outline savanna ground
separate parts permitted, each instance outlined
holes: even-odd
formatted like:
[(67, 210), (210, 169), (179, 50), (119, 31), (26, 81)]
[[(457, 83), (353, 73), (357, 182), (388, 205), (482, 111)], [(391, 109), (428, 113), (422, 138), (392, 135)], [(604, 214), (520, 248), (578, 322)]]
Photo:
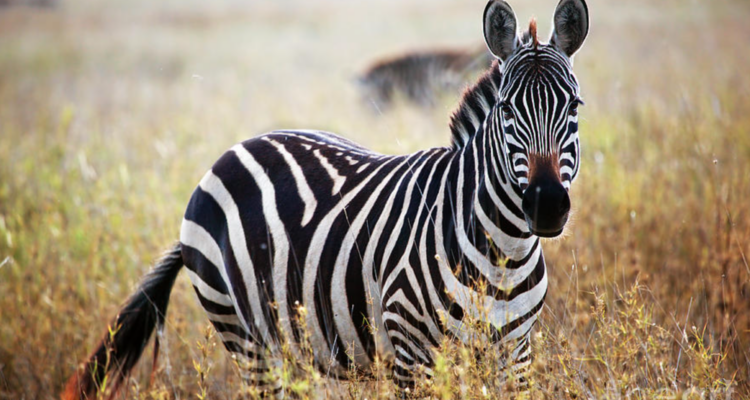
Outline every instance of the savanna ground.
[[(63, 2), (52, 8), (0, 8), (0, 399), (44, 399), (56, 397), (68, 376), (91, 350), (120, 305), (160, 253), (177, 239), (182, 213), (193, 188), (215, 159), (233, 143), (274, 128), (306, 127), (334, 131), (384, 153), (401, 153), (448, 143), (447, 121), (459, 93), (448, 95), (433, 112), (401, 106), (381, 115), (362, 105), (351, 79), (373, 58), (403, 49), (448, 45), (469, 46), (480, 42), (483, 1), (434, 0), (354, 2), (340, 0), (259, 2), (94, 1)], [(531, 398), (749, 398), (750, 366), (750, 183), (750, 51), (745, 43), (750, 34), (750, 4), (744, 1), (589, 0), (593, 29), (575, 64), (587, 106), (581, 109), (582, 172), (573, 189), (574, 219), (563, 239), (544, 242), (551, 282), (547, 305), (533, 339), (536, 353)], [(124, 393), (125, 398), (238, 398), (244, 391), (227, 353), (215, 343), (185, 273), (180, 276), (172, 296), (161, 361), (149, 386), (150, 361), (141, 362)], [(421, 388), (423, 395), (438, 398), (497, 398), (490, 369), (473, 361), (472, 350), (448, 343), (441, 353), (435, 381)], [(306, 370), (286, 377), (290, 388), (302, 398), (389, 398), (395, 393), (383, 370), (375, 382), (333, 382)], [(535, 14), (546, 38), (555, 1), (517, 1), (512, 3), (522, 23)]]

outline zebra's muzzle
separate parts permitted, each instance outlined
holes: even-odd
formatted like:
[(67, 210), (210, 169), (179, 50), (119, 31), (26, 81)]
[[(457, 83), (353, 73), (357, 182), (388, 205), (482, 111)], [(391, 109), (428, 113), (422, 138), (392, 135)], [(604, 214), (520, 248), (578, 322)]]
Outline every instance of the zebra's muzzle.
[(524, 193), (522, 203), (522, 207), (528, 227), (532, 234), (537, 236), (549, 238), (559, 236), (563, 231), (568, 219), (571, 204), (569, 196), (567, 191), (558, 180), (542, 178), (531, 182)]

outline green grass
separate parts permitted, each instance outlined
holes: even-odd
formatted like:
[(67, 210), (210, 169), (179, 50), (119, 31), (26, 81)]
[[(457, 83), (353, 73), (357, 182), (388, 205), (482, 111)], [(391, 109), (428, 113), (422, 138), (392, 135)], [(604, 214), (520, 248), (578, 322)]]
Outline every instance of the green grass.
[[(274, 128), (302, 127), (331, 130), (384, 153), (402, 153), (448, 143), (447, 120), (459, 94), (447, 97), (433, 113), (402, 107), (381, 116), (360, 105), (351, 78), (371, 60), (398, 49), (473, 44), (481, 40), (481, 2), (426, 1), (357, 3), (332, 0), (297, 2), (232, 3), (166, 2), (63, 2), (58, 9), (0, 9), (0, 398), (55, 398), (78, 363), (89, 353), (122, 302), (161, 252), (177, 239), (184, 206), (204, 171), (233, 143)], [(590, 37), (574, 64), (587, 105), (581, 109), (582, 172), (571, 193), (575, 214), (565, 238), (544, 242), (551, 282), (547, 305), (534, 337), (533, 398), (698, 398), (707, 393), (734, 398), (750, 398), (750, 173), (750, 54), (742, 40), (750, 35), (750, 7), (740, 0), (707, 2), (591, 0), (592, 26)], [(140, 364), (125, 393), (126, 398), (236, 398), (253, 391), (242, 387), (229, 357), (212, 336), (185, 274), (180, 276), (173, 292), (162, 355), (155, 381), (149, 387), (150, 362)], [(475, 348), (448, 343), (439, 353), (440, 366), (434, 384), (420, 386), (417, 393), (438, 398), (484, 398), (483, 385), (493, 399), (493, 369), (475, 359)], [(281, 368), (287, 383), (303, 398), (389, 398), (395, 392), (382, 367), (375, 382), (332, 382), (304, 368)], [(553, 8), (549, 1), (514, 2), (521, 22), (536, 13), (544, 36)]]

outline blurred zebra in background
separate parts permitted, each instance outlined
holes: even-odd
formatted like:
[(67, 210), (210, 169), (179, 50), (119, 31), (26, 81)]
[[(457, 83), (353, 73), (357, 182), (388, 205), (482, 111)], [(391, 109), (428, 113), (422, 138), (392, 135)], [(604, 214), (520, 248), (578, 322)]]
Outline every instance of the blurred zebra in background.
[(184, 264), (202, 305), (245, 378), (269, 395), (285, 390), (281, 380), (270, 379), (274, 355), (284, 345), (297, 356), (308, 338), (317, 367), (325, 374), (344, 378), (352, 366), (364, 371), (378, 358), (390, 361), (397, 386), (410, 389), (422, 371), (431, 376), (434, 363), (432, 351), (446, 338), (473, 343), (477, 332), (465, 329), (468, 321), (481, 321), (488, 330), (480, 338), (488, 357), (502, 357), (503, 374), (519, 377), (522, 386), (531, 361), (530, 332), (543, 307), (548, 282), (540, 238), (560, 235), (567, 221), (570, 204), (567, 189), (576, 177), (579, 163), (578, 124), (579, 87), (570, 62), (588, 33), (588, 12), (584, 0), (562, 0), (555, 11), (553, 35), (548, 45), (538, 42), (534, 20), (525, 35), (518, 37), (515, 13), (505, 1), (492, 0), (484, 11), (484, 35), (489, 49), (499, 61), (464, 96), (451, 122), (452, 145), (401, 156), (380, 155), (336, 135), (317, 131), (275, 131), (235, 145), (218, 160), (196, 188), (184, 216), (179, 242), (156, 266), (125, 305), (111, 329), (77, 375), (70, 379), (65, 399), (90, 397), (105, 378), (116, 388), (138, 360), (153, 330), (162, 326), (173, 282)]
[(444, 49), (413, 51), (397, 56), (389, 57), (376, 61), (356, 79), (364, 103), (378, 110), (386, 110), (400, 99), (424, 107), (434, 106), (440, 97), (448, 93), (455, 93), (467, 86), (489, 68), (494, 58), (487, 50), (486, 45), (471, 50), (457, 49)]

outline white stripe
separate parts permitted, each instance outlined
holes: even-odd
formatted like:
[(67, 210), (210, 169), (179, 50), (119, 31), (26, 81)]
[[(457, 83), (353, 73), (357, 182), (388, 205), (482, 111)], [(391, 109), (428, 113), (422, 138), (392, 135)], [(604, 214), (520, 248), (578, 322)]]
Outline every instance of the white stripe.
[(217, 291), (206, 283), (196, 274), (191, 269), (187, 269), (190, 280), (197, 291), (205, 298), (212, 302), (223, 306), (230, 307), (234, 306), (230, 296), (225, 295)]
[(338, 171), (331, 165), (325, 157), (321, 154), (319, 149), (315, 149), (313, 153), (319, 161), (331, 178), (333, 182), (332, 195), (334, 195), (338, 193), (345, 182), (346, 178), (343, 176), (339, 175)]
[(223, 183), (213, 172), (209, 171), (200, 182), (200, 187), (212, 196), (225, 214), (228, 231), (228, 235), (233, 252), (237, 261), (238, 268), (245, 284), (245, 289), (251, 308), (254, 324), (258, 329), (264, 341), (268, 338), (269, 330), (258, 299), (260, 298), (255, 272), (246, 244), (246, 237), (237, 205)]
[[(421, 322), (425, 322), (426, 319), (424, 315), (420, 314), (416, 308), (406, 297), (402, 289), (399, 288), (388, 300), (386, 304), (387, 308), (391, 306), (395, 303), (401, 304), (406, 311), (412, 315)], [(390, 275), (393, 276), (400, 272), (395, 270), (394, 269), (394, 273)], [(383, 293), (387, 292), (387, 288), (384, 288)], [(417, 288), (419, 286), (414, 286)]]
[(267, 137), (262, 138), (273, 145), (282, 156), (287, 164), (289, 166), (296, 183), (298, 193), (304, 203), (305, 207), (301, 223), (302, 228), (309, 223), (313, 216), (317, 205), (317, 201), (312, 191), (300, 166), (292, 155), (287, 151), (283, 145)]
[[(207, 231), (201, 226), (192, 221), (183, 219), (180, 235), (180, 242), (186, 246), (194, 248), (204, 256), (217, 270), (228, 287), (231, 287), (231, 282), (228, 277), (226, 271), (222, 253), (218, 245)], [(230, 291), (229, 297), (231, 302), (226, 301), (227, 296), (217, 291), (204, 282), (199, 276), (188, 268), (188, 274), (193, 284), (200, 292), (204, 297), (218, 304), (226, 306), (233, 306), (237, 310), (237, 304)]]
[(241, 322), (236, 314), (217, 314), (206, 311), (208, 318), (211, 322), (215, 322), (234, 325), (241, 326)]
[(567, 153), (563, 153), (560, 157), (560, 162), (567, 160), (571, 162), (573, 165), (575, 162), (575, 161), (571, 153), (565, 152)]
[(507, 334), (503, 339), (503, 343), (508, 343), (523, 337), (523, 336), (528, 335), (533, 326), (537, 320), (541, 312), (541, 308), (536, 314)]
[(417, 361), (410, 355), (409, 355), (407, 351), (402, 348), (404, 347), (398, 346), (395, 351), (403, 357), (411, 361)]
[(260, 350), (262, 351), (257, 344), (253, 343), (253, 342), (239, 336), (232, 332), (218, 332), (221, 336), (223, 342), (231, 342), (236, 343), (242, 347), (245, 350), (249, 352), (256, 353)]
[(541, 302), (546, 291), (548, 283), (547, 274), (545, 273), (541, 281), (535, 287), (528, 291), (519, 295), (509, 302), (503, 301), (496, 301), (491, 298), (484, 298), (486, 310), (490, 310), (489, 315), (490, 322), (499, 329), (522, 316), (532, 309)]

